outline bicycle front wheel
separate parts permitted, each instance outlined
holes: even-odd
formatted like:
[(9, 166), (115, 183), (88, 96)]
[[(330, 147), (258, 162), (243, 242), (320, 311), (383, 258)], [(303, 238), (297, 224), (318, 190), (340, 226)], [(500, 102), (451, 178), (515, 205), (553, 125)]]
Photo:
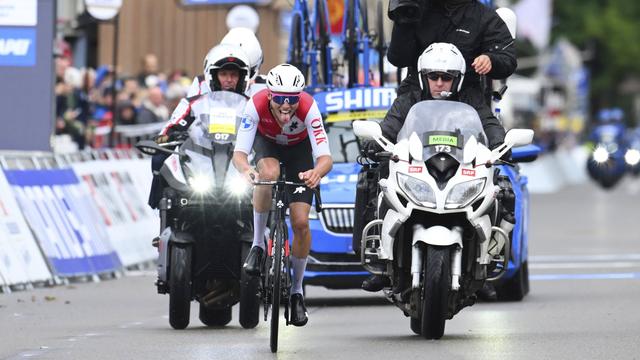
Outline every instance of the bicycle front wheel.
[(282, 251), (284, 240), (284, 235), (277, 227), (274, 236), (274, 251), (272, 268), (273, 272), (272, 283), (272, 293), (271, 316), (270, 341), (270, 348), (273, 353), (277, 352), (278, 343), (279, 311), (280, 307), (282, 264), (282, 258), (283, 256)]

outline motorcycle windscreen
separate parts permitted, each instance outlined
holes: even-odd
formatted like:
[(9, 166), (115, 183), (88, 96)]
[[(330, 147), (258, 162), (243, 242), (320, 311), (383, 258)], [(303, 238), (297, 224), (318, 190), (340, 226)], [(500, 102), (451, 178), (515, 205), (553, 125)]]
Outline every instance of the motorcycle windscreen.
[(475, 109), (465, 103), (441, 100), (426, 100), (416, 104), (410, 109), (403, 126), (397, 136), (397, 142), (409, 138), (411, 134), (415, 132), (421, 140), (424, 147), (423, 156), (425, 160), (436, 154), (445, 152), (449, 154), (461, 164), (463, 160), (463, 147), (471, 137), (475, 137), (478, 142), (486, 146), (488, 142), (484, 133), (481, 121)]
[(200, 113), (198, 117), (189, 129), (190, 138), (198, 145), (210, 149), (212, 148), (211, 142), (223, 144), (230, 143), (235, 140), (238, 127), (240, 123), (247, 100), (245, 96), (229, 91), (216, 91), (203, 95), (207, 98), (203, 99), (207, 105), (203, 107), (209, 110), (205, 113)]

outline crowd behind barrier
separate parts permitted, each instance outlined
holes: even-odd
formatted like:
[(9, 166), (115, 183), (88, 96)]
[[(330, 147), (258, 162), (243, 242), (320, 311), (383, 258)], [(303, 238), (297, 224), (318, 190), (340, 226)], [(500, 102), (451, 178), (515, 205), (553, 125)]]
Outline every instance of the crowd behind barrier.
[(151, 178), (149, 159), (142, 158), (137, 151), (121, 149), (74, 153), (65, 155), (55, 155), (48, 153), (0, 152), (0, 281), (3, 291), (9, 291), (17, 286), (30, 286), (35, 283), (56, 283), (72, 277), (97, 275), (107, 273), (117, 273), (128, 267), (149, 262), (155, 258), (155, 250), (150, 244), (151, 239), (157, 234), (159, 225), (156, 214), (145, 204)]

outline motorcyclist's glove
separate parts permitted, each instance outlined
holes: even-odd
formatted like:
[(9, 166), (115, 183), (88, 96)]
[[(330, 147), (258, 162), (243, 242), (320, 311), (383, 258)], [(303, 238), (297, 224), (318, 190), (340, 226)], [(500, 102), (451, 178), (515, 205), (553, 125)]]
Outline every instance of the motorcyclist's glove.
[(186, 140), (189, 136), (189, 135), (188, 131), (173, 131), (169, 136), (169, 140), (172, 141), (182, 141)]
[(158, 144), (163, 144), (169, 141), (169, 136), (167, 135), (158, 135), (154, 137), (153, 140), (154, 141)]
[(383, 150), (377, 142), (373, 140), (368, 140), (364, 142), (362, 151), (363, 155), (364, 156), (373, 161), (378, 162), (381, 160), (376, 156), (376, 153), (383, 151)]

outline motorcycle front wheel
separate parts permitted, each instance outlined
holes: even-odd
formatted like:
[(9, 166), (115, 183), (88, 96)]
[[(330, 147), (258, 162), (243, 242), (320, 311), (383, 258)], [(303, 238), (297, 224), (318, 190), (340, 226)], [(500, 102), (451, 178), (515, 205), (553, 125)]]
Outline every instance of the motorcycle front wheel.
[(192, 258), (191, 247), (187, 246), (185, 247), (171, 246), (169, 289), (169, 321), (171, 326), (175, 329), (183, 329), (187, 327), (189, 323), (190, 317), (191, 288), (191, 266)]
[(423, 264), (423, 296), (422, 300), (421, 329), (422, 336), (427, 339), (440, 339), (443, 335), (448, 312), (448, 298), (451, 281), (450, 249), (447, 247), (427, 246)]

